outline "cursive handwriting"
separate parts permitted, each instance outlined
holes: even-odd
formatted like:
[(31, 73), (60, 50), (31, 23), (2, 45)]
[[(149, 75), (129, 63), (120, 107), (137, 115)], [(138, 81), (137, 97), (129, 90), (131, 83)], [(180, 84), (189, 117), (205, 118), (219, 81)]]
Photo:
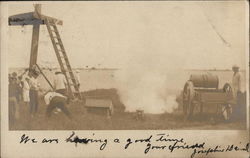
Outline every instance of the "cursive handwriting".
[(75, 143), (75, 145), (76, 147), (78, 143), (82, 144), (95, 143), (102, 143), (100, 147), (100, 150), (104, 150), (107, 144), (107, 139), (98, 139), (84, 138), (80, 138), (76, 135), (75, 134), (74, 130), (71, 135), (65, 140), (66, 142)]
[[(191, 154), (190, 157), (193, 158), (198, 155), (204, 154), (203, 155), (207, 156), (211, 153), (237, 152), (249, 152), (250, 145), (248, 141), (248, 143), (244, 144), (240, 142), (239, 145), (232, 144), (224, 146), (221, 146), (217, 144), (214, 146), (207, 147), (205, 142), (193, 142), (189, 143), (184, 140), (184, 138), (172, 137), (168, 134), (162, 133), (159, 134), (146, 136), (147, 137), (135, 138), (128, 138), (124, 140), (120, 140), (120, 138), (116, 138), (110, 141), (113, 143), (124, 145), (124, 150), (135, 147), (137, 144), (145, 146), (144, 150), (144, 154), (147, 154), (153, 150), (158, 151), (160, 150), (169, 151), (170, 153), (179, 152), (183, 150), (191, 150)], [(67, 138), (66, 136), (65, 142), (75, 144), (75, 148), (79, 144), (92, 144), (96, 143), (100, 144), (99, 150), (103, 150), (106, 149), (108, 143), (108, 139), (98, 138), (94, 138), (95, 134), (93, 132), (93, 137), (81, 137), (77, 135), (73, 130)], [(60, 139), (56, 138), (44, 138), (39, 141), (39, 139), (30, 136), (25, 134), (23, 134), (20, 139), (19, 144), (35, 144), (39, 143), (48, 144), (58, 144)]]
[[(38, 143), (38, 140), (35, 138), (30, 138), (28, 135), (24, 134), (21, 136), (21, 139), (19, 143), (22, 144), (31, 143), (35, 144), (33, 143)], [(58, 144), (59, 142), (60, 141), (56, 138), (43, 138), (41, 142), (42, 143), (54, 143)]]
[(236, 145), (229, 145), (225, 148), (221, 148), (221, 146), (218, 146), (218, 145), (213, 148), (209, 148), (204, 150), (198, 150), (194, 149), (193, 153), (191, 154), (191, 158), (192, 158), (197, 154), (203, 154), (208, 155), (210, 153), (223, 152), (238, 151), (244, 151), (249, 152), (249, 143), (247, 143), (245, 147), (240, 147)]

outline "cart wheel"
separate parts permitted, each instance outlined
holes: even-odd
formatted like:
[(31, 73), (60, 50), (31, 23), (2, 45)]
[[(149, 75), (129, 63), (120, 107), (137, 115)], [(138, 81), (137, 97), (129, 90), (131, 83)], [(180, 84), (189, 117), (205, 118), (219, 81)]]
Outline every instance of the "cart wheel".
[[(230, 119), (232, 115), (232, 105), (230, 104), (224, 104), (226, 105), (222, 106), (222, 114), (224, 118), (226, 121), (230, 120)], [(223, 91), (229, 95), (229, 96), (233, 96), (233, 91), (231, 85), (228, 83), (226, 83), (223, 87)]]
[(222, 115), (225, 121), (229, 121), (231, 119), (232, 113), (232, 106), (229, 104), (224, 104), (226, 105), (222, 106)]
[(193, 112), (194, 108), (193, 99), (194, 95), (193, 84), (191, 81), (189, 81), (184, 85), (183, 94), (183, 109), (184, 117), (187, 119), (192, 117)]
[(227, 93), (232, 93), (232, 88), (230, 84), (229, 83), (225, 83), (225, 85), (223, 87), (223, 91)]

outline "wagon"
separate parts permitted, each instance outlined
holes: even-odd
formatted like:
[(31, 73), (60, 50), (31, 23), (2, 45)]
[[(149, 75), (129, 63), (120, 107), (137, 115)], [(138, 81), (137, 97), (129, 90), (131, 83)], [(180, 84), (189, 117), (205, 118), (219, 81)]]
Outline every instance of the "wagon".
[(231, 86), (229, 83), (225, 83), (222, 89), (218, 89), (219, 81), (218, 76), (210, 74), (195, 74), (191, 75), (189, 80), (185, 83), (183, 91), (183, 111), (184, 115), (187, 119), (192, 117), (194, 112), (195, 107), (198, 107), (200, 113), (203, 113), (203, 110), (204, 106), (215, 105), (217, 106), (215, 113), (216, 115), (220, 115), (226, 113), (227, 116), (230, 117), (231, 113), (230, 109), (232, 104), (234, 104), (235, 100), (233, 95), (233, 91)]

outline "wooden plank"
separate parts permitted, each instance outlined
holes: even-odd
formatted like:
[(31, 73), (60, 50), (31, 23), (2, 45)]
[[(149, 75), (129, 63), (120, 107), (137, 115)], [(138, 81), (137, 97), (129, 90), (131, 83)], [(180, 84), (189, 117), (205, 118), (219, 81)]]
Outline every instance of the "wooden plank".
[(201, 101), (204, 103), (225, 103), (233, 99), (232, 98), (233, 96), (229, 94), (231, 93), (215, 92), (202, 92), (200, 93)]
[(54, 22), (56, 25), (63, 25), (63, 21), (52, 17), (46, 16), (41, 14), (40, 17), (41, 20), (43, 20), (47, 19)]
[(30, 62), (29, 68), (33, 68), (31, 67), (37, 63), (38, 48), (39, 34), (40, 26), (39, 24), (37, 25), (33, 25), (32, 39), (31, 46)]
[(10, 25), (31, 25), (44, 24), (44, 21), (40, 19), (38, 19), (33, 16), (33, 12), (29, 12), (27, 13), (19, 14), (11, 16), (8, 18), (9, 24)]

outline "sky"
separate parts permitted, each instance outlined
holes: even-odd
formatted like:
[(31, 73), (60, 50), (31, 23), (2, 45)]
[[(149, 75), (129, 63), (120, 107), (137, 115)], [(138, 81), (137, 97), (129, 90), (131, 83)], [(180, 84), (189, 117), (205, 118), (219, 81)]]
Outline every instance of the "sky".
[[(210, 1), (204, 2), (184, 1), (186, 2), (166, 1), (157, 2), (147, 1), (142, 2), (136, 1), (128, 1), (90, 2), (87, 1), (83, 2), (42, 2), (42, 14), (57, 18), (63, 20), (63, 26), (58, 26), (68, 56), (73, 67), (86, 67), (127, 68), (129, 64), (136, 67), (157, 65), (165, 70), (171, 67), (175, 67), (183, 69), (230, 69), (232, 65), (236, 64), (241, 67), (245, 67), (247, 29), (246, 24), (247, 6), (245, 2), (230, 1), (219, 2), (221, 1), (214, 2)], [(10, 26), (8, 31), (9, 37), (8, 62), (10, 67), (28, 67), (29, 63), (32, 30), (32, 26)], [(38, 63), (43, 66), (49, 67), (57, 64), (56, 58), (47, 30), (46, 26), (41, 26), (38, 55)], [(29, 12), (34, 10), (32, 2), (14, 2), (9, 4), (8, 12), (9, 16), (21, 13)]]

